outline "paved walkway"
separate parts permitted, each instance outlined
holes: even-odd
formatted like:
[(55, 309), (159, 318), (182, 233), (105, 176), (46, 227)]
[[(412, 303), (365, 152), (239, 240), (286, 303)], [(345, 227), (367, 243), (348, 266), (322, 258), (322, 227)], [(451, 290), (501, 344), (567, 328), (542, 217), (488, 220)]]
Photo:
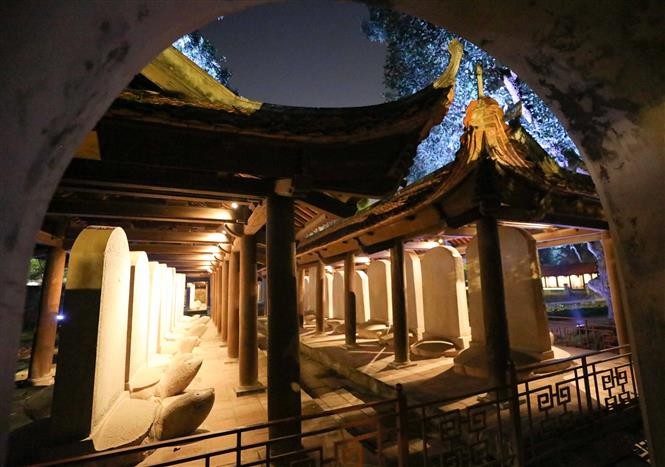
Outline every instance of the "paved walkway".
[[(212, 410), (199, 429), (198, 433), (224, 431), (267, 421), (267, 392), (236, 396), (235, 389), (238, 379), (238, 361), (230, 362), (213, 325), (209, 325), (200, 345), (193, 352), (203, 358), (202, 368), (188, 388), (215, 388), (215, 400)], [(301, 357), (301, 376), (303, 388), (301, 392), (302, 410), (303, 415), (319, 413), (323, 411), (362, 404), (377, 399), (375, 396), (360, 392), (362, 399), (354, 395), (350, 382), (305, 357)], [(235, 446), (238, 438), (232, 435), (175, 447), (158, 449), (138, 465), (147, 465), (179, 459), (207, 452), (217, 451)], [(302, 425), (303, 432), (336, 425), (347, 425), (373, 414), (372, 409), (332, 417), (305, 421)], [(330, 456), (337, 442), (351, 436), (342, 428), (325, 435), (322, 445), (326, 455)], [(259, 443), (268, 438), (268, 429), (262, 428), (242, 434), (242, 444)], [(243, 451), (242, 462), (250, 462), (265, 458), (265, 450), (262, 446)], [(259, 381), (265, 385), (267, 381), (267, 363), (266, 352), (259, 350)], [(228, 466), (236, 464), (235, 453), (212, 457), (211, 465)], [(321, 437), (317, 439), (303, 439), (303, 447), (320, 446)], [(180, 464), (184, 466), (204, 465), (201, 460)]]

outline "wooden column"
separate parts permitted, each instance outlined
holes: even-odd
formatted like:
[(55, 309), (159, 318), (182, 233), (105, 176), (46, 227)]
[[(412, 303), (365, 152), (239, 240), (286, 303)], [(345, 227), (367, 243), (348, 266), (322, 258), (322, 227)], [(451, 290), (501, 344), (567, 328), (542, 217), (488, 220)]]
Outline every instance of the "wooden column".
[[(229, 267), (228, 305), (227, 318), (227, 354), (229, 359), (237, 359), (239, 354), (239, 251), (232, 251), (230, 256)], [(234, 241), (234, 249), (236, 244)]]
[(404, 271), (404, 253), (402, 239), (396, 239), (391, 249), (391, 278), (394, 345), (395, 352), (394, 357), (394, 364), (399, 366), (409, 364), (409, 344), (408, 327), (406, 309)]
[(319, 261), (318, 260), (316, 270), (316, 280), (315, 291), (316, 301), (315, 306), (316, 328), (316, 333), (323, 333), (324, 329), (324, 289), (325, 271), (323, 262)]
[(344, 306), (345, 328), (345, 346), (352, 347), (356, 346), (356, 297), (352, 290), (353, 280), (355, 272), (355, 259), (353, 253), (348, 253), (345, 258), (344, 263)]
[(298, 321), (301, 328), (304, 326), (304, 319), (305, 285), (305, 268), (301, 267), (297, 269), (297, 295), (298, 299), (297, 303), (298, 313)]
[[(268, 322), (268, 419), (273, 420), (301, 416), (300, 374), (299, 355), (299, 333), (296, 288), (295, 247), (294, 224), (294, 199), (272, 194), (267, 200), (267, 262), (268, 302), (269, 315)], [(270, 427), (270, 438), (297, 435), (301, 432), (300, 420)], [(298, 438), (273, 445), (276, 452), (285, 452), (299, 448), (300, 443)]]
[(223, 344), (226, 344), (228, 333), (228, 300), (229, 278), (229, 258), (227, 255), (222, 262), (221, 284), (219, 289), (221, 294), (221, 305), (220, 322), (221, 328), (220, 337)]
[(217, 285), (217, 270), (213, 268), (213, 270), (209, 277), (210, 298), (209, 307), (209, 313), (211, 318), (216, 325), (217, 323), (217, 296), (218, 292)]
[(629, 344), (626, 322), (623, 310), (622, 292), (614, 249), (613, 242), (608, 231), (602, 234), (601, 240), (607, 273), (611, 297), (611, 303), (614, 316), (614, 320), (617, 336), (618, 344), (621, 345)]
[(217, 266), (217, 277), (215, 278), (217, 293), (217, 300), (215, 300), (215, 305), (217, 308), (217, 335), (221, 336), (224, 328), (225, 323), (222, 319), (222, 303), (224, 300), (224, 289), (223, 274), (224, 262), (222, 259)]
[(481, 291), (483, 308), (483, 319), (485, 332), (488, 373), (492, 386), (504, 386), (507, 382), (507, 373), (509, 366), (510, 350), (504, 291), (500, 244), (497, 223), (495, 217), (483, 216), (476, 223), (480, 272)]
[(52, 379), (51, 368), (54, 353), (57, 328), (57, 318), (61, 297), (66, 256), (66, 251), (59, 247), (52, 247), (47, 258), (46, 269), (43, 277), (40, 303), (39, 318), (33, 341), (28, 379), (34, 385), (49, 385)]
[(239, 274), (240, 280), (239, 333), (239, 385), (235, 392), (239, 395), (264, 390), (258, 379), (257, 307), (257, 275), (256, 252), (256, 237), (252, 235), (244, 235), (240, 240), (240, 269)]

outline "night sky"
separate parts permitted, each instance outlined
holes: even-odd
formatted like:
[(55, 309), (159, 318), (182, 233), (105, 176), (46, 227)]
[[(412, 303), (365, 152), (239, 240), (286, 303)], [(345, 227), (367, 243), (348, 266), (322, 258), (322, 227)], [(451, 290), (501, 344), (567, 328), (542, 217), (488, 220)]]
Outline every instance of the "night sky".
[(341, 107), (367, 105), (383, 102), (383, 67), (385, 56), (385, 45), (369, 42), (361, 30), (361, 21), (368, 16), (367, 7), (359, 4), (317, 0), (287, 2), (253, 8), (214, 22), (201, 29), (202, 33), (216, 46), (219, 52), (227, 57), (227, 67), (232, 73), (229, 85), (245, 97), (264, 102), (288, 105), (314, 107)]

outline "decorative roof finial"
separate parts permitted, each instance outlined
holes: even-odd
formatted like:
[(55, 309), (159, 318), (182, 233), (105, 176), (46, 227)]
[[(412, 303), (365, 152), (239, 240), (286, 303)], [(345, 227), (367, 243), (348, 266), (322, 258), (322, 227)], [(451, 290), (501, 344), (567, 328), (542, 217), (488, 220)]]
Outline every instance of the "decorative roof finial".
[(483, 80), (483, 74), (482, 65), (479, 63), (477, 63), (475, 68), (476, 78), (477, 80), (478, 98), (484, 97)]

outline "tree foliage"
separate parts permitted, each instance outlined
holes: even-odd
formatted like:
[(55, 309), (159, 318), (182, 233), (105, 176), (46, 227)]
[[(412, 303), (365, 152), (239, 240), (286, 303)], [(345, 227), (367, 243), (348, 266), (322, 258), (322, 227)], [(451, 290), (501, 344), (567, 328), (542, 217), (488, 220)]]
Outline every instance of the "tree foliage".
[(425, 87), (438, 77), (448, 64), (447, 44), (455, 37), (462, 43), (464, 50), (456, 85), (455, 97), (448, 114), (442, 123), (431, 130), (429, 137), (420, 144), (408, 181), (416, 180), (453, 160), (458, 149), (463, 128), (462, 120), (468, 103), (477, 97), (475, 70), (476, 63), (482, 63), (485, 94), (495, 99), (506, 110), (521, 102), (522, 108), (521, 124), (562, 167), (568, 167), (572, 170), (580, 166), (579, 152), (563, 127), (542, 100), (513, 72), (485, 51), (468, 41), (444, 29), (417, 18), (377, 7), (370, 7), (369, 19), (363, 22), (362, 28), (369, 40), (387, 44), (387, 53), (384, 69), (385, 99), (392, 100), (412, 94)]
[(220, 54), (212, 43), (202, 35), (200, 31), (197, 30), (183, 36), (174, 42), (173, 46), (222, 84), (227, 85), (232, 73), (225, 67), (226, 57)]
[(30, 281), (41, 281), (43, 277), (45, 270), (45, 264), (46, 264), (45, 260), (36, 258), (30, 258), (29, 270), (28, 279)]

